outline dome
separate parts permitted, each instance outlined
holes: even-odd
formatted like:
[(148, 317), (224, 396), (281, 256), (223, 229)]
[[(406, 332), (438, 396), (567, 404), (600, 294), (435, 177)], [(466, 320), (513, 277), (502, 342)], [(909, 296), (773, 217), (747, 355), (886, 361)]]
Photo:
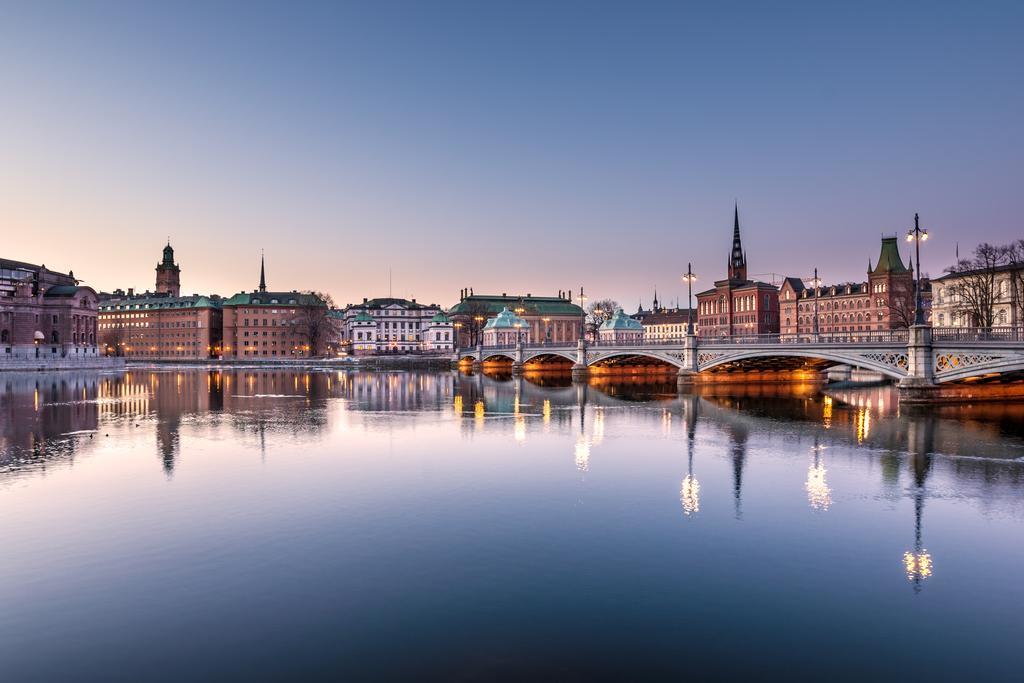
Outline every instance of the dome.
[(434, 323), (444, 324), (450, 322), (450, 318), (442, 312), (440, 312), (432, 317), (431, 322)]
[(600, 330), (625, 331), (632, 331), (643, 332), (643, 325), (635, 319), (626, 315), (621, 308), (616, 310), (613, 316), (601, 324)]
[(514, 329), (518, 327), (523, 328), (528, 327), (528, 323), (523, 319), (518, 317), (506, 307), (496, 316), (488, 320), (483, 329)]

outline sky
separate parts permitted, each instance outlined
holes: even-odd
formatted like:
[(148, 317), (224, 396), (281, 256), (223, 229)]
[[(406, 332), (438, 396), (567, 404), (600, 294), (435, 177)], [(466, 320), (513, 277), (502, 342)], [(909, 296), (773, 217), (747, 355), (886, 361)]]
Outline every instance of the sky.
[(151, 288), (162, 248), (169, 237), (182, 270), (182, 292), (230, 294), (256, 287), (262, 250), (270, 289), (327, 291), (340, 305), (390, 293), (450, 307), (464, 286), (480, 293), (554, 294), (569, 287), (634, 308), (656, 288), (663, 303), (687, 295), (679, 277), (691, 261), (701, 288), (724, 276), (737, 202), (751, 277), (810, 276), (816, 266), (826, 282), (861, 281), (883, 234), (906, 233), (917, 211), (931, 236), (921, 256), (925, 272), (936, 275), (980, 241), (999, 243), (1024, 237), (1024, 87), (1024, 3), (955, 3), (526, 3), (94, 3), (29, 3), (5, 9), (0, 24), (0, 256), (71, 270), (96, 290)]

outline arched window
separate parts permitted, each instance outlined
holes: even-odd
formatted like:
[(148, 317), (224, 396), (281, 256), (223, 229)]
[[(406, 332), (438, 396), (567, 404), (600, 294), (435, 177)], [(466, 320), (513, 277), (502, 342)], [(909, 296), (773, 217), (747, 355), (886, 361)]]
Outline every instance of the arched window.
[(10, 339), (10, 334), (8, 330), (4, 329), (5, 330), (0, 330), (0, 343), (5, 344), (9, 343)]
[(59, 343), (59, 335), (58, 331), (54, 330), (51, 334), (51, 343), (55, 344)]

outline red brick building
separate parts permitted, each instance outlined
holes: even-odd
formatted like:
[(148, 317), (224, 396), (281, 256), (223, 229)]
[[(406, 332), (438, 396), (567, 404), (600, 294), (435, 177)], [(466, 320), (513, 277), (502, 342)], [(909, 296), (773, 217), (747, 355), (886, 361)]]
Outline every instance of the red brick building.
[(239, 293), (223, 302), (223, 356), (234, 358), (270, 359), (305, 358), (322, 354), (333, 337), (333, 331), (337, 321), (331, 316), (327, 303), (315, 295), (296, 291), (284, 292), (267, 291), (264, 266), (261, 261), (260, 285), (256, 291)]
[(779, 290), (772, 284), (748, 279), (746, 257), (741, 241), (737, 205), (734, 215), (733, 244), (727, 264), (727, 278), (715, 282), (713, 288), (697, 294), (697, 319), (698, 337), (720, 337), (775, 333), (779, 332)]
[(222, 318), (220, 297), (196, 295), (180, 296), (180, 268), (174, 262), (174, 252), (169, 242), (163, 250), (163, 257), (156, 269), (155, 291), (136, 295), (131, 288), (126, 294), (121, 290), (100, 295), (99, 318), (98, 323), (101, 348), (104, 354), (132, 358), (156, 360), (208, 359), (220, 355)]
[(785, 335), (813, 334), (816, 308), (818, 321), (817, 333), (825, 334), (889, 330), (907, 327), (913, 321), (914, 305), (914, 282), (912, 268), (902, 263), (897, 237), (883, 237), (877, 266), (869, 263), (866, 281), (855, 283), (850, 282), (832, 285), (809, 287), (799, 278), (786, 278), (780, 290), (780, 332)]

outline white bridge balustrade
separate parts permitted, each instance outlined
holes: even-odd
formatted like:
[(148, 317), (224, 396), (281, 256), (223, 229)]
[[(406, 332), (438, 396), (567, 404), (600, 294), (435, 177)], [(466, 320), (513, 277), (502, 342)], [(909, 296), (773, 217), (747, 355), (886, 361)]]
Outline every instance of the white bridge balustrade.
[(929, 326), (916, 326), (909, 329), (863, 332), (787, 335), (774, 334), (708, 338), (690, 335), (672, 339), (606, 342), (581, 340), (576, 345), (537, 343), (463, 348), (458, 351), (458, 360), (470, 359), (477, 365), (489, 359), (511, 359), (514, 371), (521, 371), (526, 364), (552, 358), (572, 362), (574, 376), (585, 377), (590, 367), (620, 361), (659, 362), (677, 367), (680, 385), (688, 384), (700, 373), (713, 370), (767, 367), (792, 369), (810, 364), (820, 369), (836, 365), (846, 365), (876, 372), (900, 382), (901, 398), (908, 401), (928, 401), (936, 388), (945, 383), (962, 381), (1018, 379), (1024, 372), (1024, 327), (970, 328), (933, 328)]

